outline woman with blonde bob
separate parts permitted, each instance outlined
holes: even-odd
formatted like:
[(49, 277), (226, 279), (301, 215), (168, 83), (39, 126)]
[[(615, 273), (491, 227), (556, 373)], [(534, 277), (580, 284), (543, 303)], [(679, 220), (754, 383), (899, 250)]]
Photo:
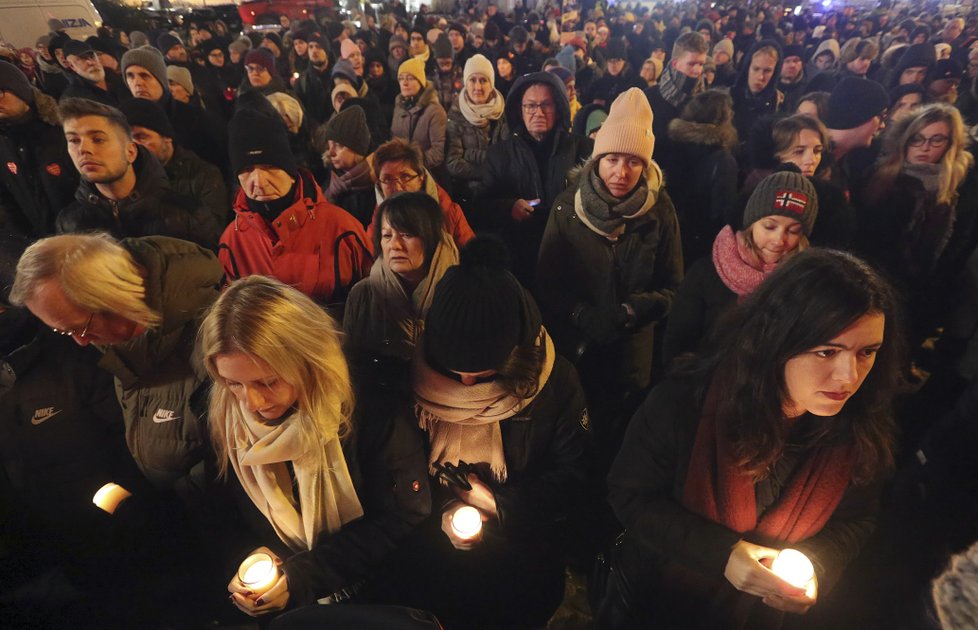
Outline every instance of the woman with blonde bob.
[(253, 616), (284, 608), (288, 604), (310, 604), (327, 597), (334, 601), (351, 597), (403, 535), (430, 512), (425, 462), (418, 430), (397, 414), (395, 397), (384, 395), (383, 388), (372, 381), (372, 392), (357, 405), (348, 365), (342, 353), (336, 324), (310, 298), (279, 281), (254, 275), (233, 283), (214, 305), (201, 326), (198, 343), (206, 368), (215, 383), (210, 396), (209, 424), (221, 475), (227, 476), (229, 465), (245, 494), (273, 527), (280, 541), (258, 550), (270, 555), (281, 568), (279, 580), (260, 590), (247, 587), (236, 574), (227, 587), (237, 608)]

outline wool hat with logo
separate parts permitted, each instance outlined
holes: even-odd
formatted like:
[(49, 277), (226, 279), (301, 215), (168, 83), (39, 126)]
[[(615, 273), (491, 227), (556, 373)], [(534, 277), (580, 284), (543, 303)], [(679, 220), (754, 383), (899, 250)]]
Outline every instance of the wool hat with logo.
[(799, 221), (806, 236), (810, 236), (818, 213), (818, 201), (816, 192), (811, 182), (799, 172), (785, 171), (778, 171), (764, 178), (757, 186), (751, 195), (744, 212), (742, 226), (746, 228), (762, 218), (773, 215), (784, 216)]

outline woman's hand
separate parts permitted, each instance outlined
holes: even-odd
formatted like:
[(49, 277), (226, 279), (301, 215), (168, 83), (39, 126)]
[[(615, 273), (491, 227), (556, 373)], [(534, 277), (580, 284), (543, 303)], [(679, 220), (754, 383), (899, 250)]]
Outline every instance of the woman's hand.
[[(455, 549), (462, 551), (467, 551), (472, 549), (478, 544), (481, 539), (482, 535), (481, 531), (475, 536), (468, 538), (459, 537), (455, 532), (452, 526), (452, 518), (456, 510), (466, 504), (457, 500), (447, 505), (442, 513), (441, 528)], [(485, 514), (482, 514), (483, 521), (487, 520)]]
[(260, 547), (249, 554), (265, 553), (272, 558), (278, 571), (278, 577), (271, 586), (259, 592), (251, 589), (241, 582), (236, 571), (228, 585), (228, 590), (231, 594), (229, 598), (231, 602), (243, 612), (253, 617), (269, 612), (282, 609), (286, 606), (290, 595), (288, 588), (287, 576), (281, 569), (283, 562), (276, 554), (266, 547)]
[(494, 494), (490, 487), (486, 484), (474, 473), (469, 473), (467, 479), (472, 489), (467, 491), (454, 486), (455, 494), (459, 500), (480, 510), (486, 516), (498, 519), (498, 512)]
[(724, 573), (725, 578), (737, 589), (760, 597), (765, 604), (774, 608), (788, 612), (803, 613), (815, 603), (817, 596), (817, 586), (814, 578), (805, 589), (793, 586), (779, 577), (768, 568), (778, 554), (779, 550), (754, 544), (741, 540), (732, 548)]

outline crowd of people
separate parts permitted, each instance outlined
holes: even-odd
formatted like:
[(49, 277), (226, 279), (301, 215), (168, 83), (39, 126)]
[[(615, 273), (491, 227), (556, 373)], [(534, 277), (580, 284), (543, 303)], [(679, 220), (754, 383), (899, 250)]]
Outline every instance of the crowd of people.
[[(201, 627), (257, 617), (263, 628), (360, 627), (538, 628), (546, 626), (564, 599), (567, 576), (586, 576), (593, 624), (602, 628), (971, 628), (978, 615), (973, 549), (940, 572), (978, 537), (978, 472), (972, 454), (978, 440), (978, 18), (913, 3), (836, 10), (762, 2), (536, 5), (506, 13), (493, 3), (458, 2), (452, 15), (409, 12), (398, 0), (360, 13), (335, 11), (242, 34), (216, 19), (129, 33), (106, 24), (82, 42), (59, 30), (39, 36), (35, 49), (0, 49), (0, 619), (14, 627)], [(776, 560), (786, 547), (805, 553), (814, 571), (798, 584), (779, 574)], [(268, 561), (273, 577), (257, 587), (244, 567), (257, 556)]]

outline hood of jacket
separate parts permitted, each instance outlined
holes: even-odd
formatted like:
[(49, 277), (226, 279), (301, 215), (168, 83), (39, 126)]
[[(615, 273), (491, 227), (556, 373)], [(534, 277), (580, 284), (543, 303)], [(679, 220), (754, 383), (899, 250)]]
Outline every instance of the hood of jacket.
[[(170, 185), (163, 167), (156, 158), (143, 146), (137, 145), (138, 154), (133, 167), (136, 174), (136, 185), (132, 193), (126, 198), (117, 202), (120, 207), (135, 203), (144, 198), (158, 196), (170, 189)], [(108, 199), (102, 196), (94, 184), (82, 178), (75, 196), (76, 200), (83, 203), (110, 208), (111, 204)]]
[(32, 88), (34, 95), (34, 110), (39, 120), (50, 125), (61, 126), (61, 121), (57, 101), (52, 97), (40, 91), (36, 88)]
[(668, 126), (669, 137), (672, 141), (699, 145), (716, 146), (728, 150), (737, 145), (738, 139), (736, 130), (731, 123), (720, 124), (702, 123), (678, 119), (673, 119)]
[[(755, 43), (744, 57), (736, 80), (731, 90), (731, 95), (735, 100), (752, 98), (759, 100), (767, 100), (773, 97), (780, 82), (780, 75), (783, 58), (783, 52), (781, 47), (775, 40), (766, 39)], [(763, 90), (757, 94), (750, 94), (748, 80), (752, 57), (760, 49), (769, 46), (777, 50), (778, 56), (773, 75)]]
[(525, 91), (534, 84), (547, 84), (552, 90), (555, 102), (557, 118), (555, 122), (555, 129), (569, 129), (571, 124), (570, 106), (564, 84), (555, 74), (547, 72), (536, 72), (520, 76), (509, 90), (505, 106), (505, 115), (509, 128), (513, 132), (525, 129), (522, 114), (522, 101)]

